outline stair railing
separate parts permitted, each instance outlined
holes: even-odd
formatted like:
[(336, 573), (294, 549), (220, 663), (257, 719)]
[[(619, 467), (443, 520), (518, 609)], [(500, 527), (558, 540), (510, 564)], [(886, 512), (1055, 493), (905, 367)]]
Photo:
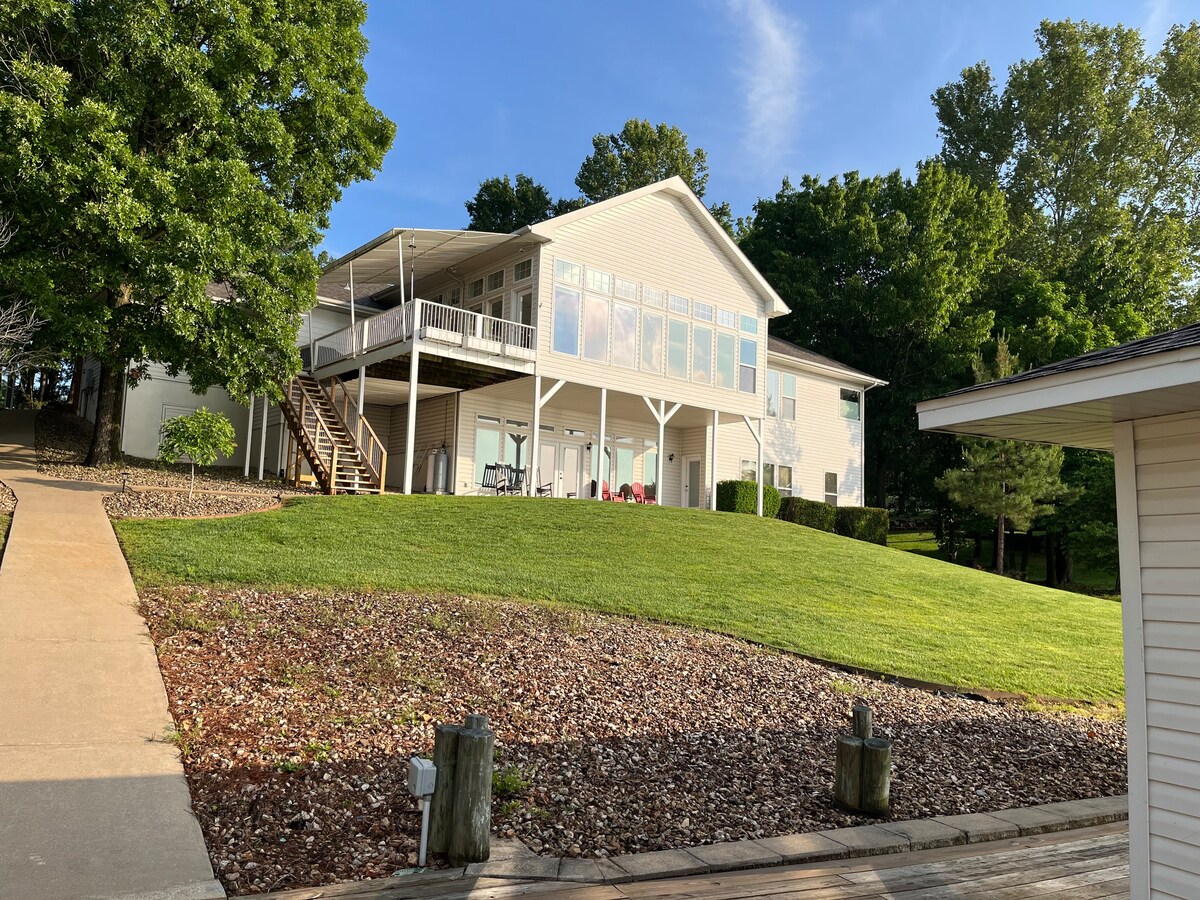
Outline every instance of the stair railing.
[[(328, 494), (335, 493), (338, 453), (338, 446), (327, 424), (318, 411), (313, 399), (309, 394), (309, 390), (300, 379), (294, 379), (288, 386), (288, 400), (297, 410), (299, 425), (311, 445), (314, 456), (327, 471), (325, 489)], [(326, 464), (326, 452), (330, 461)]]
[(359, 409), (356, 400), (352, 397), (344, 382), (334, 378), (328, 392), (335, 412), (341, 417), (342, 425), (354, 440), (359, 456), (377, 485), (382, 490), (386, 468), (387, 451), (384, 444), (377, 436), (366, 417)]

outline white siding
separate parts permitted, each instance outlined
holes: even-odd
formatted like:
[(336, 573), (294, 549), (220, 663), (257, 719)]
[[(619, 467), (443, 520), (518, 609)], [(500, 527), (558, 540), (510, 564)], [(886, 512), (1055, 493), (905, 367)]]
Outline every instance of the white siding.
[[(757, 416), (763, 407), (767, 332), (764, 301), (682, 202), (662, 193), (641, 198), (579, 220), (557, 230), (552, 243), (542, 248), (538, 323), (539, 371), (542, 375), (695, 406)], [(758, 335), (748, 335), (647, 305), (639, 301), (632, 304), (641, 310), (664, 314), (665, 318), (687, 319), (691, 325), (736, 332), (736, 338), (749, 337), (757, 341), (757, 395), (683, 379), (570, 357), (551, 350), (554, 267), (556, 257), (640, 284), (643, 296), (647, 286), (741, 314), (753, 315), (758, 321)], [(583, 287), (584, 296), (601, 296)]]
[[(456, 393), (418, 401), (414, 442), (415, 463), (412, 485), (414, 492), (425, 492), (427, 485), (429, 452), (439, 449), (444, 442), (453, 460), (455, 444)], [(381, 440), (385, 442), (388, 454), (385, 483), (395, 489), (402, 489), (404, 478), (408, 404), (403, 404), (391, 407), (374, 407), (368, 404), (368, 417)]]
[[(1200, 897), (1200, 554), (1200, 414), (1140, 420), (1132, 424), (1136, 467), (1136, 520), (1140, 551), (1136, 587), (1140, 593), (1143, 679), (1131, 678), (1131, 691), (1144, 690), (1146, 760), (1142, 762), (1149, 804), (1148, 835), (1151, 893), (1156, 896), (1188, 898)], [(1131, 780), (1137, 771), (1131, 759)], [(1127, 642), (1138, 637), (1127, 633)]]

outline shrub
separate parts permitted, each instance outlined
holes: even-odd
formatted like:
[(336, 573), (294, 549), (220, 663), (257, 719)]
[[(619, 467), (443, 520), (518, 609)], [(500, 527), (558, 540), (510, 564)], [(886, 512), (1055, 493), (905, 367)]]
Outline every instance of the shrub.
[(792, 496), (783, 498), (778, 515), (780, 519), (796, 524), (827, 532), (835, 532), (836, 510), (832, 505), (819, 501), (814, 501), (799, 497)]
[[(745, 480), (718, 481), (717, 490), (717, 509), (721, 511), (755, 514), (757, 510), (757, 482)], [(781, 500), (780, 494), (773, 486), (763, 485), (763, 517), (773, 518), (777, 516)]]
[(189, 500), (194, 495), (195, 465), (207, 466), (215, 463), (219, 455), (231, 455), (236, 448), (234, 427), (225, 416), (202, 407), (189, 414), (174, 417), (162, 422), (159, 455), (166, 462), (173, 463), (184, 457), (189, 458), (191, 477), (189, 492)]
[(837, 534), (886, 546), (889, 527), (889, 514), (885, 508), (859, 507), (836, 507), (836, 515), (835, 530)]

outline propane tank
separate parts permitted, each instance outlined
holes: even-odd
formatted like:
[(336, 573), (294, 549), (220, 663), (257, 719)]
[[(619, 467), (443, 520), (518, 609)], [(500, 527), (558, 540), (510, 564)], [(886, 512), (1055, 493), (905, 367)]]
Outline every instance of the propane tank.
[(450, 489), (450, 483), (448, 455), (444, 445), (436, 451), (434, 462), (434, 475), (433, 480), (435, 493), (449, 493)]

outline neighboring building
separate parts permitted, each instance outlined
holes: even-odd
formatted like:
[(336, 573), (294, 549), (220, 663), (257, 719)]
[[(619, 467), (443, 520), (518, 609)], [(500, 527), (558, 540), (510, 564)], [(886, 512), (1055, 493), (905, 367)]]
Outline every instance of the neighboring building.
[(922, 429), (1113, 451), (1116, 467), (1128, 739), (1129, 815), (1132, 898), (1200, 898), (1200, 323), (1176, 331), (1089, 354), (918, 404)]
[[(640, 481), (666, 505), (712, 506), (716, 480), (763, 475), (783, 493), (854, 505), (863, 504), (863, 392), (885, 382), (767, 335), (768, 320), (789, 310), (681, 179), (674, 178), (509, 234), (396, 228), (330, 264), (318, 284), (319, 301), (299, 335), (306, 365), (356, 432), (355, 410), (360, 397), (373, 438), (364, 430), (357, 477), (367, 482), (380, 473), (389, 489), (484, 494), (487, 465), (510, 465), (554, 496), (591, 497), (594, 481), (608, 482), (614, 490)], [(199, 398), (157, 372), (128, 393), (125, 417), (125, 451), (153, 457), (161, 418), (204, 404), (232, 415), (239, 429), (240, 457), (251, 472), (262, 462), (267, 471), (323, 468), (316, 445), (332, 446), (343, 438), (322, 432), (314, 417), (330, 415), (313, 382), (293, 383), (285, 410), (300, 440), (291, 439), (279, 410), (269, 410), (264, 437), (261, 404), (255, 409), (252, 439), (246, 440), (251, 418), (218, 390)], [(436, 453), (446, 450), (446, 479), (434, 484)], [(312, 435), (302, 436), (301, 413)]]

